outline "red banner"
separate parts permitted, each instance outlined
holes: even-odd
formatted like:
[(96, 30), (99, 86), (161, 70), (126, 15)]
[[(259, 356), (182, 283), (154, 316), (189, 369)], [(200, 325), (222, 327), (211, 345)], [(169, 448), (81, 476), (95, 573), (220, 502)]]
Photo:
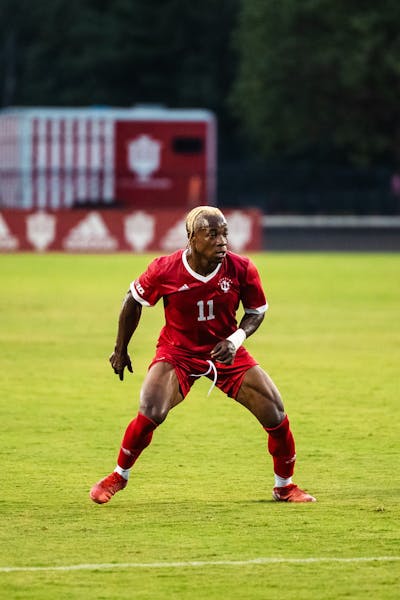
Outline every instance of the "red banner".
[[(165, 254), (186, 246), (187, 241), (185, 229), (185, 221), (186, 213), (178, 210), (167, 211), (157, 210), (138, 210), (126, 211), (110, 209), (106, 210), (25, 211), (0, 210), (0, 252), (34, 251), (38, 252), (57, 251), (77, 253), (144, 252), (161, 252)], [(232, 251), (237, 252), (261, 251), (262, 215), (259, 210), (224, 210), (229, 229), (229, 244)]]

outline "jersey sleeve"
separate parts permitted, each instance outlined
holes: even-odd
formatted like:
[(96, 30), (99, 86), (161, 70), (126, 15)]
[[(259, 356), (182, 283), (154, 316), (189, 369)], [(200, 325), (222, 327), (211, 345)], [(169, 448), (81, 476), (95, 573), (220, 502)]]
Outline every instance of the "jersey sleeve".
[(245, 276), (245, 279), (241, 287), (241, 299), (245, 313), (254, 314), (261, 314), (267, 311), (268, 305), (257, 268), (253, 263), (249, 260)]
[(160, 271), (158, 267), (158, 259), (153, 260), (143, 274), (142, 274), (130, 284), (130, 290), (135, 300), (144, 306), (154, 306), (162, 296), (162, 292), (159, 280)]

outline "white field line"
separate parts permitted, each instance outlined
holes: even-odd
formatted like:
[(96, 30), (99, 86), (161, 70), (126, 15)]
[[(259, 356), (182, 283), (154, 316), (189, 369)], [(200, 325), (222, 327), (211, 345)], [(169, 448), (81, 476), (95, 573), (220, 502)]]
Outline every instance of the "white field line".
[(245, 560), (186, 561), (178, 562), (160, 562), (138, 563), (113, 563), (83, 564), (58, 566), (16, 567), (0, 567), (0, 573), (19, 572), (45, 572), (99, 570), (132, 569), (190, 568), (194, 567), (199, 568), (213, 566), (230, 566), (234, 567), (239, 566), (276, 564), (280, 563), (295, 564), (328, 563), (360, 563), (400, 561), (400, 556), (380, 556), (376, 557), (351, 557), (347, 558), (337, 557), (319, 557), (297, 558), (263, 557)]

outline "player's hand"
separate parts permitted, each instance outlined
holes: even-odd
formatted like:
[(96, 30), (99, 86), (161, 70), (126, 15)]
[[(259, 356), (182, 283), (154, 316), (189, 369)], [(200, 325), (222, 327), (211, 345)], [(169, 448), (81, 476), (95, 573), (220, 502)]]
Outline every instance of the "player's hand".
[(229, 340), (226, 339), (221, 341), (215, 346), (211, 352), (211, 359), (220, 363), (229, 365), (233, 364), (236, 353), (236, 349), (233, 343)]
[(124, 377), (124, 372), (125, 366), (129, 372), (133, 373), (132, 365), (131, 360), (127, 352), (120, 353), (115, 351), (110, 355), (109, 361), (113, 369), (115, 374), (119, 375), (119, 379), (122, 381)]

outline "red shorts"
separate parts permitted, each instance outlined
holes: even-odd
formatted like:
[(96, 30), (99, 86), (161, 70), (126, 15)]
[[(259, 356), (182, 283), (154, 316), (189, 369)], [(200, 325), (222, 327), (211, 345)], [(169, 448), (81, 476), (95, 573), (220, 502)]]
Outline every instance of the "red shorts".
[(188, 394), (193, 384), (197, 378), (203, 375), (211, 380), (215, 380), (215, 385), (230, 397), (236, 398), (243, 380), (245, 373), (252, 367), (258, 364), (246, 349), (242, 345), (238, 348), (233, 365), (227, 365), (217, 362), (213, 362), (205, 357), (195, 357), (191, 354), (176, 347), (172, 347), (168, 345), (159, 345), (156, 350), (156, 354), (149, 367), (150, 369), (156, 362), (167, 362), (173, 365), (177, 376), (181, 392), (184, 398)]

